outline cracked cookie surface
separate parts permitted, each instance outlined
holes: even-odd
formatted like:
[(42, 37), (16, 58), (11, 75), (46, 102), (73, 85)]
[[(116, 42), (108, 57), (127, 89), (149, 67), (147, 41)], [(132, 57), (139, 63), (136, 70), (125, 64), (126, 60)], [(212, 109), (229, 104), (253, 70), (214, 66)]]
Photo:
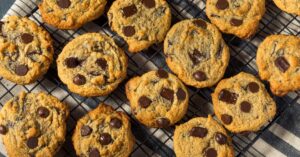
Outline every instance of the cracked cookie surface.
[(234, 157), (234, 152), (232, 144), (232, 140), (227, 134), (224, 128), (216, 121), (209, 115), (207, 118), (201, 117), (194, 118), (183, 124), (176, 126), (173, 139), (174, 139), (174, 150), (177, 157)]
[(282, 10), (286, 12), (300, 16), (300, 0), (273, 0), (276, 5)]
[(42, 0), (42, 1), (39, 5), (39, 10), (41, 14), (43, 21), (57, 28), (62, 29), (76, 29), (80, 27), (86, 23), (95, 19), (102, 15), (104, 11), (107, 1), (105, 0)]
[(34, 22), (25, 17), (9, 16), (2, 22), (0, 22), (0, 75), (6, 79), (18, 84), (29, 84), (35, 81), (41, 76), (47, 72), (53, 59), (53, 53), (52, 40), (50, 36), (44, 29), (40, 27)]
[(134, 115), (140, 122), (149, 127), (165, 128), (174, 124), (180, 120), (185, 114), (187, 110), (188, 106), (188, 98), (189, 100), (188, 92), (186, 88), (182, 82), (175, 76), (163, 70), (156, 71), (151, 71), (146, 73), (139, 77), (135, 77), (128, 81), (126, 85), (126, 95), (130, 102), (131, 110)]
[(103, 96), (111, 93), (126, 76), (127, 72), (127, 57), (123, 51), (114, 43), (113, 39), (104, 35), (97, 33), (88, 33), (77, 37), (68, 43), (58, 57), (57, 62), (58, 74), (60, 78), (68, 87), (71, 91), (78, 94), (82, 96)]
[(206, 0), (206, 9), (207, 15), (211, 22), (217, 26), (222, 32), (235, 35), (241, 38), (249, 38), (256, 33), (259, 23), (263, 16), (265, 12), (265, 0)]
[(69, 111), (66, 105), (62, 104), (58, 99), (50, 95), (43, 93), (28, 93), (22, 92), (17, 96), (8, 101), (3, 107), (0, 112), (0, 133), (6, 149), (8, 156), (29, 157), (35, 156), (36, 157), (50, 157), (54, 156), (56, 152), (60, 149), (65, 140), (66, 130), (66, 120), (69, 114)]
[(212, 96), (212, 100), (215, 114), (220, 120), (226, 128), (232, 132), (239, 133), (257, 131), (265, 124), (269, 121), (272, 120), (276, 113), (276, 104), (270, 96), (264, 86), (256, 77), (252, 75), (247, 73), (242, 72), (230, 78), (221, 80), (217, 86)]
[(108, 18), (110, 27), (127, 42), (129, 51), (132, 52), (138, 52), (151, 46), (152, 44), (162, 42), (167, 32), (170, 27), (171, 21), (171, 12), (167, 2), (164, 0), (116, 0), (112, 5), (108, 13)]
[(300, 90), (300, 38), (295, 36), (287, 35), (271, 35), (266, 38), (260, 45), (257, 52), (257, 63), (259, 74), (262, 80), (265, 80), (269, 81), (271, 87), (272, 93), (278, 96), (283, 96), (291, 91)]
[(135, 139), (131, 131), (131, 125), (128, 117), (124, 112), (115, 111), (112, 107), (105, 104), (100, 104), (97, 108), (91, 111), (86, 115), (80, 119), (77, 123), (73, 136), (73, 144), (75, 149), (78, 156), (85, 157), (128, 157), (133, 149)]
[(166, 55), (166, 61), (169, 67), (185, 84), (200, 88), (208, 87), (212, 86), (218, 82), (223, 76), (225, 72), (229, 62), (230, 55), (228, 47), (222, 38), (221, 34), (215, 26), (211, 24), (200, 19), (188, 19), (190, 20), (185, 20), (178, 23), (173, 26), (168, 33), (164, 42), (164, 52)]

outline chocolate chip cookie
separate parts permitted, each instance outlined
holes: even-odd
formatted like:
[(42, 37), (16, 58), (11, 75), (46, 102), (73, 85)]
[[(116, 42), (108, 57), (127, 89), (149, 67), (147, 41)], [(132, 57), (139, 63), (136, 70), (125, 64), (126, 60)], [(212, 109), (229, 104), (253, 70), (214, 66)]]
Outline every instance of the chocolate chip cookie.
[(103, 11), (104, 13), (105, 6), (107, 2), (106, 0), (42, 0), (40, 4), (39, 5), (39, 10), (41, 14), (43, 21), (57, 28), (62, 29), (76, 29), (80, 27), (86, 23), (95, 19), (102, 15)]
[(33, 157), (31, 156), (40, 157), (50, 157), (54, 156), (56, 152), (60, 149), (65, 140), (66, 130), (66, 120), (69, 114), (69, 111), (66, 105), (62, 104), (58, 99), (50, 95), (43, 93), (29, 93), (21, 92), (20, 95), (16, 96), (7, 102), (3, 107), (0, 112), (0, 135), (5, 146), (8, 156), (15, 157)]
[(169, 67), (185, 84), (200, 88), (208, 87), (212, 86), (218, 82), (223, 76), (228, 65), (230, 56), (229, 49), (222, 38), (221, 34), (215, 26), (211, 24), (200, 19), (188, 19), (180, 22), (174, 25), (168, 33), (164, 42), (164, 52), (166, 56), (166, 61)]
[(217, 26), (222, 32), (235, 35), (241, 38), (248, 38), (254, 35), (265, 12), (265, 0), (206, 0), (206, 11), (207, 15), (211, 22)]
[(286, 12), (300, 16), (300, 1), (298, 0), (273, 0), (276, 5), (282, 10)]
[(108, 18), (110, 27), (125, 40), (128, 44), (128, 50), (131, 52), (138, 52), (149, 47), (150, 46), (155, 43), (162, 42), (167, 32), (170, 27), (171, 21), (171, 12), (169, 6), (165, 0), (116, 0), (112, 5), (108, 13)]
[(0, 76), (15, 83), (24, 85), (25, 84), (29, 84), (35, 81), (41, 76), (47, 72), (53, 59), (53, 53), (52, 40), (50, 36), (44, 29), (40, 27), (34, 22), (25, 17), (10, 16), (3, 22), (0, 21)]
[(282, 96), (286, 94), (291, 91), (300, 90), (300, 38), (295, 36), (281, 35), (271, 35), (266, 38), (261, 44), (258, 49), (257, 54), (257, 64), (260, 76), (262, 80), (267, 80), (270, 84), (272, 93), (278, 96)]
[(75, 131), (73, 137), (73, 144), (77, 155), (81, 157), (98, 157), (102, 156), (109, 157), (128, 157), (133, 149), (135, 139), (131, 131), (131, 127), (129, 119), (127, 115), (122, 112), (115, 111), (112, 107), (105, 104), (100, 104), (97, 108), (91, 111), (85, 116), (79, 120), (76, 126)]
[(247, 132), (257, 131), (265, 124), (269, 121), (272, 120), (276, 113), (276, 105), (272, 98), (269, 95), (263, 84), (254, 76), (247, 73), (242, 72), (237, 75), (227, 79), (222, 80), (217, 86), (213, 94), (212, 93), (212, 98), (214, 109), (216, 115), (221, 121), (226, 128), (232, 132), (238, 133)]
[(227, 134), (224, 128), (216, 121), (209, 115), (208, 118), (200, 117), (191, 119), (187, 122), (176, 127), (174, 134), (174, 149), (176, 156), (181, 157), (218, 157), (216, 156), (223, 157), (234, 157), (234, 153), (231, 141), (231, 138)]
[(135, 77), (128, 81), (126, 85), (126, 95), (130, 102), (131, 110), (134, 115), (140, 122), (149, 127), (165, 128), (174, 124), (180, 120), (185, 114), (187, 110), (188, 106), (188, 98), (189, 100), (188, 92), (186, 88), (182, 82), (175, 76), (163, 70), (156, 71), (151, 71), (146, 73), (139, 77)]
[(127, 58), (125, 54), (114, 42), (111, 38), (101, 34), (97, 33), (88, 33), (77, 37), (66, 45), (61, 53), (58, 57), (57, 62), (58, 74), (63, 83), (65, 83), (71, 91), (78, 94), (82, 96), (103, 96), (111, 93), (126, 76), (127, 70)]

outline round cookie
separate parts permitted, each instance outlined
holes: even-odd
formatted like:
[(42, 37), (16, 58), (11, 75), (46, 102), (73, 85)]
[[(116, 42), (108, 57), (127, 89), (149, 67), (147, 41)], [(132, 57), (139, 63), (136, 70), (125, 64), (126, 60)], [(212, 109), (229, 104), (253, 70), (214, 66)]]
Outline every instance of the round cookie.
[(3, 107), (0, 112), (0, 133), (1, 137), (6, 149), (8, 156), (15, 157), (27, 157), (31, 156), (40, 157), (50, 157), (54, 156), (56, 152), (60, 149), (65, 140), (66, 130), (66, 120), (69, 114), (67, 106), (63, 104), (56, 98), (50, 95), (43, 93), (28, 93), (22, 92), (17, 96), (8, 101)]
[(256, 33), (259, 23), (263, 16), (265, 12), (265, 0), (244, 0), (240, 1), (224, 0), (206, 0), (206, 11), (207, 15), (211, 22), (217, 26), (222, 32), (235, 35), (241, 38), (249, 38)]
[(168, 33), (164, 42), (164, 52), (166, 56), (166, 61), (169, 67), (185, 84), (200, 88), (208, 87), (212, 86), (218, 82), (223, 76), (228, 65), (230, 56), (229, 49), (223, 39), (221, 34), (215, 26), (200, 19), (188, 19), (180, 22), (174, 25)]
[(57, 28), (62, 29), (76, 29), (80, 27), (86, 23), (95, 19), (102, 15), (104, 11), (107, 1), (105, 0), (42, 0), (40, 4), (39, 5), (39, 10), (41, 14), (43, 21)]
[(298, 0), (273, 0), (276, 5), (282, 10), (286, 12), (300, 16), (300, 1)]
[(237, 75), (227, 79), (223, 79), (217, 86), (212, 96), (212, 100), (215, 114), (221, 121), (226, 128), (232, 132), (238, 133), (249, 132), (253, 132), (257, 131), (265, 124), (269, 121), (272, 120), (276, 113), (276, 104), (270, 96), (264, 86), (256, 77), (252, 75), (247, 73), (242, 72)]
[(128, 157), (132, 151), (135, 143), (135, 139), (131, 131), (131, 125), (128, 116), (122, 112), (115, 111), (112, 107), (105, 104), (100, 104), (97, 108), (91, 111), (86, 115), (80, 119), (77, 123), (73, 136), (73, 144), (77, 155), (81, 157), (118, 157)]
[(126, 41), (128, 45), (128, 50), (131, 52), (138, 52), (151, 46), (152, 44), (162, 42), (164, 39), (166, 34), (170, 27), (171, 21), (171, 12), (169, 6), (165, 0), (116, 0), (112, 5), (108, 13), (108, 18), (110, 27)]
[(174, 149), (176, 156), (181, 157), (234, 157), (234, 151), (232, 146), (231, 139), (227, 134), (224, 128), (216, 121), (209, 115), (208, 118), (200, 117), (194, 118), (183, 124), (176, 126), (173, 139), (174, 139)]
[(123, 50), (118, 47), (111, 38), (101, 34), (97, 33), (88, 33), (77, 37), (66, 45), (63, 50), (58, 57), (57, 62), (58, 74), (60, 78), (68, 87), (71, 91), (78, 94), (82, 96), (103, 96), (111, 93), (126, 76), (127, 70), (127, 58)]
[(186, 88), (182, 82), (175, 76), (163, 70), (159, 70), (157, 71), (151, 71), (146, 73), (139, 77), (135, 77), (128, 81), (126, 85), (126, 95), (130, 102), (131, 110), (134, 115), (140, 122), (149, 127), (161, 128), (165, 128), (174, 124), (180, 120), (185, 114), (187, 110), (188, 106), (188, 98), (189, 100), (188, 92)]
[(0, 75), (6, 79), (18, 84), (28, 84), (32, 83), (47, 72), (53, 59), (53, 53), (52, 40), (49, 34), (41, 27), (40, 27), (34, 22), (25, 17), (9, 16), (5, 22), (0, 22)]
[(299, 90), (300, 88), (300, 38), (295, 36), (287, 35), (271, 35), (266, 38), (260, 45), (257, 52), (257, 63), (259, 74), (262, 80), (265, 80), (269, 81), (272, 93), (278, 96), (283, 96), (291, 91)]

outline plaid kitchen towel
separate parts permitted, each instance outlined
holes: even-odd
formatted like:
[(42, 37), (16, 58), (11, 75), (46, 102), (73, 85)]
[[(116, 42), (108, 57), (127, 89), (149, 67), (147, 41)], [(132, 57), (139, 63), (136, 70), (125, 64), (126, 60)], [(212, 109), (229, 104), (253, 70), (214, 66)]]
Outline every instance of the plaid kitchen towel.
[[(232, 135), (236, 156), (243, 156), (258, 157), (262, 156), (279, 157), (284, 156), (295, 157), (300, 156), (300, 114), (300, 92), (294, 92), (282, 98), (274, 97), (277, 103), (278, 109), (278, 113), (275, 119), (263, 128), (259, 132), (246, 135)], [(44, 77), (41, 78), (34, 84), (23, 86), (16, 85), (0, 77), (0, 106), (22, 90), (29, 92), (43, 91), (52, 94), (70, 106), (71, 112), (71, 117), (68, 122), (68, 133), (66, 143), (56, 156), (75, 156), (70, 139), (76, 120), (82, 116), (89, 110), (96, 107), (101, 102), (105, 102), (112, 105), (117, 110), (125, 111), (131, 117), (129, 105), (124, 94), (124, 84), (120, 86), (117, 90), (107, 97), (89, 98), (83, 98), (77, 95), (70, 93), (64, 85), (58, 80), (55, 68), (55, 64)], [(241, 71), (246, 71), (257, 75), (257, 69), (255, 63), (255, 54), (258, 44), (267, 36), (271, 34), (288, 34), (300, 36), (300, 18), (283, 12), (278, 9), (271, 0), (267, 0), (266, 6), (267, 11), (261, 23), (257, 33), (254, 37), (248, 40), (242, 40), (230, 35), (223, 36), (231, 50), (231, 63), (225, 75), (227, 77), (231, 76)], [(111, 31), (108, 26), (106, 17), (103, 16), (96, 20), (87, 24), (83, 28), (72, 31), (64, 31), (56, 29), (42, 22), (37, 6), (37, 0), (17, 0), (5, 16), (12, 15), (27, 16), (49, 31), (54, 39), (55, 55), (59, 54), (65, 44), (78, 35), (88, 32), (101, 32), (113, 37), (120, 46), (126, 47), (124, 41)], [(134, 134), (137, 139), (136, 147), (132, 155), (137, 157), (150, 156), (175, 156), (172, 150), (173, 145), (173, 141), (172, 137), (174, 128), (164, 130), (160, 129), (149, 129), (142, 126), (133, 118), (131, 120)], [(129, 76), (139, 75), (151, 69), (164, 68), (168, 70), (161, 51), (161, 43), (152, 47), (139, 54), (128, 54), (130, 63), (128, 71)], [(205, 1), (197, 0), (168, 0), (172, 9), (174, 22), (187, 18), (191, 18), (196, 17), (206, 19), (205, 12)], [(210, 93), (213, 89), (201, 89), (189, 88), (191, 94), (189, 110), (186, 117), (181, 121), (184, 122), (192, 117), (212, 113)], [(0, 144), (0, 151), (3, 156), (6, 156), (4, 147)]]

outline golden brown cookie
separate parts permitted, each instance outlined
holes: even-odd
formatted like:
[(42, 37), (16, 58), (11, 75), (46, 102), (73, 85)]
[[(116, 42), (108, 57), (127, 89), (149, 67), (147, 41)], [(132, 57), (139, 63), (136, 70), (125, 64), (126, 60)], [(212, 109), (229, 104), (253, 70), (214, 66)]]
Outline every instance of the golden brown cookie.
[(282, 10), (286, 12), (300, 16), (300, 1), (298, 0), (273, 0), (276, 5)]

